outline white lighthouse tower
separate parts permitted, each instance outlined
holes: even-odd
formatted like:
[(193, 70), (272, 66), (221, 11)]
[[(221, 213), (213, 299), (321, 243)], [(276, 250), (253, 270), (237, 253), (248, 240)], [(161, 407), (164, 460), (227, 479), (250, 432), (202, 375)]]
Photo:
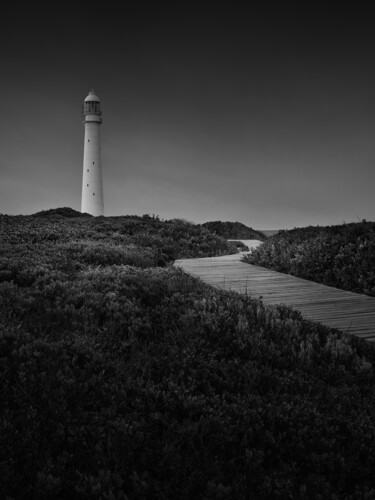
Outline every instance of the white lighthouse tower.
[(86, 212), (95, 216), (104, 215), (103, 192), (103, 188), (101, 166), (100, 126), (102, 122), (100, 104), (100, 99), (96, 96), (95, 91), (91, 89), (83, 104), (83, 121), (85, 128), (83, 169), (82, 196), (81, 212)]

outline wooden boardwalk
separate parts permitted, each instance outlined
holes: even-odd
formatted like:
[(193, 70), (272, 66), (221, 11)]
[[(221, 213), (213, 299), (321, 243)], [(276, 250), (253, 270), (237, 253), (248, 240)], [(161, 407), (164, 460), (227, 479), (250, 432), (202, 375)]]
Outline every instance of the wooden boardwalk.
[(284, 304), (300, 311), (304, 318), (319, 322), (327, 326), (339, 329), (375, 343), (375, 298), (338, 289), (245, 263), (241, 262), (241, 254), (209, 258), (185, 259), (176, 261), (175, 266), (181, 267), (186, 273), (200, 278), (209, 285), (219, 288), (248, 294), (257, 298), (261, 297), (264, 303), (273, 305)]

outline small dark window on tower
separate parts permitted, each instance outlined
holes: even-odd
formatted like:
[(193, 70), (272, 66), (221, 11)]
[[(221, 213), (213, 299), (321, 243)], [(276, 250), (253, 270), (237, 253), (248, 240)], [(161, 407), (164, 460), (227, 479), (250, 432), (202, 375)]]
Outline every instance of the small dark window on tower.
[(92, 162), (94, 166), (95, 163), (96, 162)]
[(95, 196), (95, 193), (92, 194)]
[(87, 184), (87, 187), (89, 187), (89, 184)]
[(89, 169), (87, 169), (87, 172), (89, 172)]
[(90, 139), (88, 139), (88, 142), (90, 142)]

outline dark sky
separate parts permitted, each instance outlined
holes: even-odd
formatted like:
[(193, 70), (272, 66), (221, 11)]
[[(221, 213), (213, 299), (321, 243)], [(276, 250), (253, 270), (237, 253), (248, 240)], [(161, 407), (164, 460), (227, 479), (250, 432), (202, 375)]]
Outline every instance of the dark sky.
[(303, 9), (274, 8), (271, 3), (262, 8), (237, 8), (234, 2), (218, 7), (208, 2), (194, 8), (188, 3), (176, 2), (175, 9), (161, 7), (150, 9), (147, 3), (137, 2), (137, 10), (125, 3), (121, 10), (89, 3), (70, 8), (51, 3), (48, 9), (20, 8), (3, 15), (0, 49), (2, 114), (0, 124), (0, 213), (27, 214), (54, 207), (67, 206), (80, 210), (84, 128), (81, 119), (81, 103), (92, 87), (102, 100), (103, 122), (101, 129), (105, 214), (111, 215), (156, 213), (163, 218), (181, 217), (191, 221), (226, 220), (239, 221), (259, 229), (269, 229), (340, 223), (362, 219), (375, 220), (375, 148), (375, 33), (373, 17), (366, 11), (314, 7), (313, 3), (303, 1)]

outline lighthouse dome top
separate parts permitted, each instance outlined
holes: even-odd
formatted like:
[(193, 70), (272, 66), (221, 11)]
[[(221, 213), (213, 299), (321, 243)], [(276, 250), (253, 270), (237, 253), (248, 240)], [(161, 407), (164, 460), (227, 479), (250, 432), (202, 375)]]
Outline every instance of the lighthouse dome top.
[(93, 88), (89, 92), (88, 96), (85, 98), (84, 102), (93, 101), (97, 102), (101, 102), (97, 95), (96, 94)]

